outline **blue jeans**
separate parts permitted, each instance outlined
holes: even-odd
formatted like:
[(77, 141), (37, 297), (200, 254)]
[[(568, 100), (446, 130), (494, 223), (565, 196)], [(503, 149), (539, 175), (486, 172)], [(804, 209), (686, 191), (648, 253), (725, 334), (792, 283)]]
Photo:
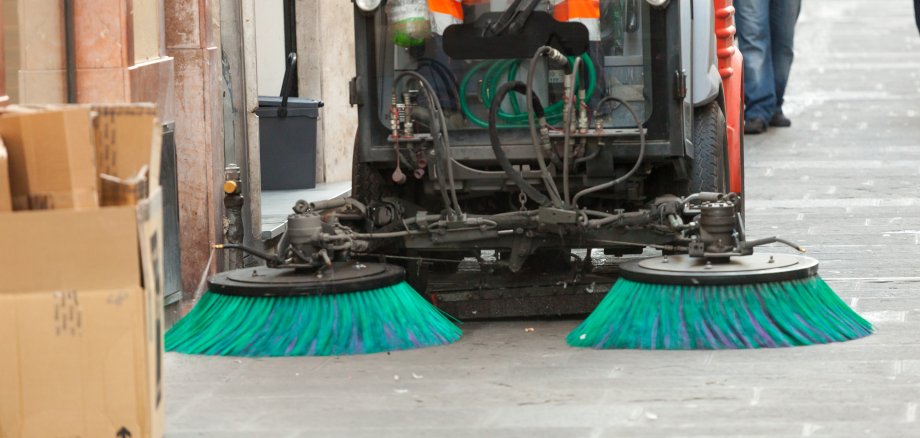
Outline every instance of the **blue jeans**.
[(920, 31), (920, 0), (914, 0), (915, 21), (918, 28), (918, 31)]
[(740, 50), (744, 58), (745, 120), (759, 119), (767, 122), (777, 113), (782, 111), (783, 98), (793, 58), (793, 42), (794, 28), (801, 6), (801, 0), (734, 0), (735, 20)]

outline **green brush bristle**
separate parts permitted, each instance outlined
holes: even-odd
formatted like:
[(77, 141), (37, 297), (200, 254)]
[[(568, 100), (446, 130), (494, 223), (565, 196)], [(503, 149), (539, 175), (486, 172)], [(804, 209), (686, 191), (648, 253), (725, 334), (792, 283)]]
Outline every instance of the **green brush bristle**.
[(396, 285), (368, 291), (326, 295), (280, 297), (276, 296), (256, 297), (222, 295), (210, 292), (203, 295), (198, 304), (165, 334), (166, 350), (192, 354), (236, 356), (321, 356), (363, 354), (450, 344), (460, 338), (461, 331), (444, 313), (426, 301), (407, 283), (403, 282)]
[(819, 276), (799, 280), (745, 285), (702, 286), (648, 284), (619, 279), (593, 313), (566, 337), (570, 346), (604, 349), (729, 349), (799, 346), (851, 340), (872, 334), (873, 327), (845, 304)]

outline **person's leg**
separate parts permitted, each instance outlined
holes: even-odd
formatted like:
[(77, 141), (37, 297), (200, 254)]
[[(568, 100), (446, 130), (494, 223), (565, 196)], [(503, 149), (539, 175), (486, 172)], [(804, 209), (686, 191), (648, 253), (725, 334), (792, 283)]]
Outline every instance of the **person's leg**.
[(918, 31), (920, 31), (920, 0), (914, 0), (915, 21), (918, 28)]
[(782, 107), (784, 100), (784, 95), (794, 55), (793, 51), (794, 29), (801, 6), (801, 0), (770, 0), (770, 30), (774, 77), (775, 85), (776, 105), (774, 113), (782, 114)]
[(765, 123), (770, 120), (776, 105), (775, 86), (773, 71), (769, 13), (770, 0), (737, 0), (733, 3), (736, 9), (735, 17), (739, 46), (744, 59), (745, 118), (746, 124), (756, 121)]

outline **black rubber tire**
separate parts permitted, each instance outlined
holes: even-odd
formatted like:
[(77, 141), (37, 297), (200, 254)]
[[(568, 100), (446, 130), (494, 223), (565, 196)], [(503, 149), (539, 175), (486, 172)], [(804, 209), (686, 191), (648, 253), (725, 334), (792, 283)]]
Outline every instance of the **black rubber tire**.
[(360, 161), (360, 154), (357, 135), (354, 142), (353, 153), (352, 188), (351, 196), (365, 204), (375, 201), (380, 200), (383, 195), (383, 189), (391, 184), (375, 169), (369, 165)]
[(728, 179), (729, 175), (726, 148), (726, 121), (718, 101), (714, 101), (695, 109), (693, 134), (694, 150), (694, 155), (691, 165), (690, 193), (705, 192), (726, 192), (729, 187)]

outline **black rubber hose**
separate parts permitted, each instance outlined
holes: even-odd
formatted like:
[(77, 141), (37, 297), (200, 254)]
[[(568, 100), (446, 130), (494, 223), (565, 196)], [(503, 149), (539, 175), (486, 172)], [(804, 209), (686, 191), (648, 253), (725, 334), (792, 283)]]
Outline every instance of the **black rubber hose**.
[[(503, 149), (499, 138), (497, 126), (497, 116), (503, 100), (509, 92), (514, 91), (526, 96), (527, 89), (525, 83), (518, 81), (513, 82), (507, 82), (499, 87), (492, 101), (489, 114), (488, 123), (489, 136), (495, 156), (502, 168), (505, 172), (529, 198), (541, 205), (546, 205), (549, 199), (524, 179), (521, 173), (513, 167)], [(537, 117), (540, 118), (544, 116), (544, 109), (541, 103), (537, 97), (533, 96), (532, 104)]]
[(240, 250), (267, 261), (281, 263), (283, 262), (280, 255), (273, 255), (257, 249), (239, 244), (219, 244), (214, 246), (215, 249), (233, 249)]
[[(570, 73), (570, 65), (564, 55), (549, 46), (542, 46), (535, 53), (530, 62), (527, 78), (526, 87), (528, 123), (534, 151), (546, 189), (556, 207), (563, 207), (563, 202), (559, 195), (555, 182), (550, 174), (546, 164), (542, 149), (541, 141), (538, 135), (535, 120), (531, 96), (534, 96), (533, 89), (533, 83), (535, 76), (537, 64), (543, 55), (546, 53), (550, 61), (559, 64), (564, 65), (567, 73)], [(550, 151), (550, 158), (555, 163), (559, 160), (554, 152)]]
[[(449, 148), (448, 131), (440, 104), (434, 89), (425, 77), (412, 70), (400, 73), (394, 80), (394, 89), (404, 77), (412, 77), (419, 81), (426, 96), (429, 108), (432, 114), (432, 125), (431, 134), (434, 147), (438, 159), (435, 165), (437, 178), (439, 183), (439, 187), (444, 203), (445, 210), (450, 211), (452, 205), (457, 214), (462, 214), (456, 194)], [(448, 180), (443, 179), (445, 172)], [(448, 197), (448, 187), (451, 191)], [(446, 164), (446, 172), (444, 170), (444, 164)]]
[(586, 195), (613, 187), (629, 179), (641, 166), (644, 159), (646, 147), (645, 131), (643, 129), (643, 123), (633, 107), (623, 100), (612, 96), (607, 96), (600, 101), (596, 107), (594, 113), (598, 114), (603, 105), (609, 102), (617, 102), (624, 106), (632, 116), (636, 124), (639, 134), (640, 146), (637, 160), (632, 168), (624, 175), (614, 180), (584, 189), (577, 193), (572, 200), (572, 205), (577, 208), (577, 203), (580, 198)]

